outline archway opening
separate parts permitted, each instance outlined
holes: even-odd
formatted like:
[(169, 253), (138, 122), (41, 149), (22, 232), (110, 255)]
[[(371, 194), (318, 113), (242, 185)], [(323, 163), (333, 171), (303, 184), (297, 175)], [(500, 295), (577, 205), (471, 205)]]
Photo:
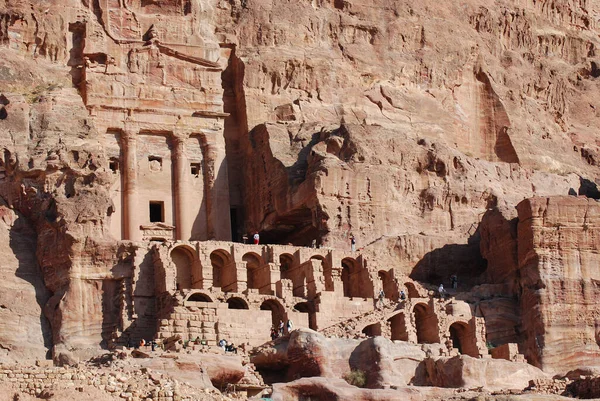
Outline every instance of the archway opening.
[(276, 300), (272, 299), (268, 299), (263, 302), (260, 306), (260, 310), (264, 310), (271, 311), (272, 323), (275, 328), (278, 328), (280, 321), (285, 321), (285, 314), (283, 306)]
[(369, 337), (381, 336), (382, 331), (381, 328), (381, 323), (374, 323), (363, 328), (362, 333)]
[(246, 262), (247, 282), (247, 289), (255, 289), (259, 290), (259, 293), (264, 293), (264, 289), (268, 291), (270, 282), (270, 273), (269, 269), (262, 269), (264, 263), (262, 259), (257, 253), (250, 252), (243, 255), (242, 260)]
[(368, 270), (365, 268), (361, 268), (361, 264), (355, 259), (349, 257), (342, 259), (342, 279), (344, 291), (344, 296), (349, 297), (374, 298), (374, 291), (373, 284), (370, 279)]
[(418, 343), (440, 343), (437, 318), (434, 312), (425, 304), (420, 303), (415, 306), (414, 311)]
[(189, 250), (181, 246), (172, 250), (170, 256), (176, 267), (176, 289), (180, 290), (192, 288), (192, 269), (194, 261), (193, 254)]
[(449, 331), (450, 337), (454, 348), (458, 349), (459, 353), (475, 357), (479, 357), (479, 351), (477, 347), (474, 334), (467, 324), (462, 322), (455, 322), (450, 326)]
[(236, 277), (235, 268), (231, 269), (232, 260), (231, 255), (227, 251), (220, 249), (213, 251), (210, 255), (210, 259), (212, 267), (213, 279), (213, 287), (219, 287), (224, 291), (228, 291), (235, 287), (236, 281)]
[(294, 259), (292, 255), (288, 254), (282, 254), (279, 256), (280, 270), (281, 274), (281, 278), (288, 278), (287, 273), (293, 268), (294, 264)]
[(311, 304), (307, 302), (300, 302), (302, 303), (297, 303), (294, 307), (295, 310), (301, 313), (305, 313), (308, 314), (308, 322), (309, 328), (313, 330), (317, 330), (316, 319), (316, 314)]
[(342, 270), (341, 276), (343, 288), (343, 296), (346, 297), (351, 297), (350, 282), (350, 267), (346, 265), (343, 265)]
[(409, 299), (415, 298), (419, 298), (420, 297), (415, 285), (412, 283), (408, 282), (404, 284), (407, 290), (407, 294)]
[(391, 330), (391, 340), (404, 341), (408, 341), (408, 332), (406, 326), (405, 317), (404, 313), (398, 313), (387, 320), (390, 324)]
[(249, 308), (248, 304), (247, 303), (244, 299), (237, 297), (233, 297), (228, 299), (227, 298), (228, 309), (248, 310)]
[(207, 295), (202, 293), (193, 293), (187, 300), (187, 301), (194, 302), (213, 302), (211, 298)]
[(381, 270), (378, 273), (378, 277), (380, 284), (380, 288), (382, 288), (385, 294), (385, 298), (390, 299), (397, 299), (396, 289), (394, 287), (394, 283), (392, 277), (393, 277), (391, 272), (388, 272)]
[(320, 255), (315, 255), (310, 258), (312, 260), (320, 261), (322, 266), (325, 283), (325, 291), (334, 291), (333, 274), (331, 265), (328, 263), (326, 258)]
[(342, 278), (344, 293), (344, 297), (358, 297), (357, 274), (359, 269), (358, 264), (355, 259), (351, 258), (344, 258), (341, 263), (342, 265)]

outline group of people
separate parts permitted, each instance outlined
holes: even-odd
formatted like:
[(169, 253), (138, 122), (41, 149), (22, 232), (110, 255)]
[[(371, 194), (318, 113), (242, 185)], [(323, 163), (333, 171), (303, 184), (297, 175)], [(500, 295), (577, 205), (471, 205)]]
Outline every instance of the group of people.
[[(385, 293), (383, 289), (381, 289), (378, 296), (378, 302), (377, 300), (378, 306), (379, 307), (383, 307), (384, 305)], [(404, 291), (402, 289), (398, 295), (398, 303), (407, 299), (407, 297)]]
[[(444, 287), (442, 282), (438, 288), (438, 291), (440, 298), (446, 298), (448, 294)], [(455, 274), (450, 277), (451, 283), (453, 289), (457, 289), (458, 285), (458, 278), (456, 274)]]
[(221, 339), (218, 344), (223, 350), (225, 353), (230, 352), (237, 354), (237, 347), (235, 347), (233, 343), (226, 341), (228, 340), (222, 339)]
[(272, 340), (274, 340), (279, 337), (282, 337), (285, 333), (287, 329), (287, 334), (291, 333), (293, 329), (293, 323), (289, 318), (285, 324), (282, 320), (280, 320), (278, 327), (272, 326), (270, 332), (270, 336)]
[(154, 340), (148, 341), (142, 338), (138, 343), (134, 344), (133, 344), (131, 339), (130, 338), (127, 342), (127, 348), (136, 348), (134, 349), (142, 348), (150, 346), (152, 351), (155, 351), (157, 344)]
[[(252, 236), (253, 244), (258, 245), (259, 245), (260, 241), (260, 236), (258, 232), (254, 232), (254, 233)], [(248, 235), (246, 234), (245, 233), (242, 237), (243, 242), (245, 245), (248, 241)]]

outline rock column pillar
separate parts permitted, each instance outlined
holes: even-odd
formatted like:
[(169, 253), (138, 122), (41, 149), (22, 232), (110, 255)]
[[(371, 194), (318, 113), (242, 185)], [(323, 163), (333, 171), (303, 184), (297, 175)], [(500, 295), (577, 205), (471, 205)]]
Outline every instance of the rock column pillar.
[(185, 142), (189, 135), (179, 132), (173, 133), (172, 142), (173, 185), (173, 194), (175, 209), (175, 236), (176, 240), (190, 240), (192, 235), (193, 217), (189, 211), (188, 205), (191, 200), (188, 195), (188, 187), (189, 163), (185, 151)]
[(128, 127), (121, 132), (121, 145), (123, 161), (123, 238), (127, 240), (136, 241), (141, 241), (142, 237), (139, 221), (139, 208), (137, 194), (137, 156), (136, 154), (137, 132), (134, 128)]
[(205, 199), (206, 203), (207, 225), (207, 231), (208, 239), (226, 240), (227, 241), (231, 240), (230, 208), (229, 199), (229, 190), (225, 154), (225, 144), (223, 134), (207, 135), (203, 144)]

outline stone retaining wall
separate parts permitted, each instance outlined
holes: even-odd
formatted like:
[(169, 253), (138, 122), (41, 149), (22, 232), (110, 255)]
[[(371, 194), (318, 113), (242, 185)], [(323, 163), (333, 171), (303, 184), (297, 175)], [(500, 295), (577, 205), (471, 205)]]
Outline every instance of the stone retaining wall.
[(179, 383), (173, 380), (152, 372), (148, 369), (144, 368), (128, 371), (121, 371), (117, 372), (88, 367), (84, 368), (0, 366), (0, 382), (7, 384), (16, 391), (38, 397), (46, 393), (51, 393), (53, 389), (66, 389), (70, 388), (83, 393), (88, 385), (107, 392), (117, 398), (129, 401), (151, 400), (156, 401), (189, 401), (197, 399), (189, 395), (181, 395)]

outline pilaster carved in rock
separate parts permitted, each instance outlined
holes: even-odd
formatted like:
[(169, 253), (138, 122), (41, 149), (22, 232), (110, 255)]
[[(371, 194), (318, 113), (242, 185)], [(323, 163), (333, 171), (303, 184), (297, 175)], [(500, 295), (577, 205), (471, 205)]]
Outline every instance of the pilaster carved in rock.
[(138, 215), (137, 192), (137, 157), (136, 153), (137, 139), (137, 127), (126, 124), (120, 135), (123, 163), (123, 238), (128, 240), (137, 241), (141, 241), (142, 237)]
[(181, 131), (177, 131), (172, 134), (171, 141), (172, 148), (171, 150), (173, 169), (173, 179), (175, 215), (175, 231), (177, 240), (190, 240), (192, 233), (192, 229), (194, 218), (189, 211), (188, 205), (191, 200), (188, 195), (188, 175), (189, 162), (186, 155), (185, 148), (185, 143), (189, 136), (189, 134)]

